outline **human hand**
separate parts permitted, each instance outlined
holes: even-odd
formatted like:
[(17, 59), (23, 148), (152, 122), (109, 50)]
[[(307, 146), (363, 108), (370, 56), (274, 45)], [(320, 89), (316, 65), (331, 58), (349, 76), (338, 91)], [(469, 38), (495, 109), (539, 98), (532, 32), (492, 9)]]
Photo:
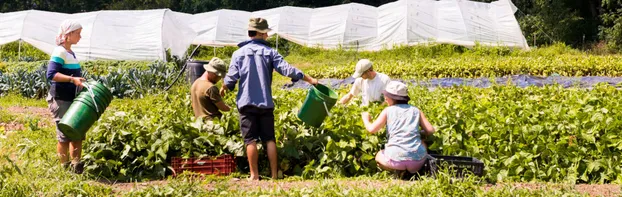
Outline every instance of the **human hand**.
[(361, 115), (362, 119), (368, 121), (372, 120), (371, 119), (371, 117), (369, 113), (367, 112), (362, 112)]
[(303, 80), (312, 85), (317, 85), (319, 83), (318, 80), (308, 75), (304, 75), (304, 76)]
[(223, 85), (220, 89), (220, 91), (219, 92), (222, 97), (224, 97), (226, 93), (227, 89), (226, 86)]
[(80, 88), (83, 88), (83, 82), (87, 80), (81, 77), (72, 77), (71, 80), (72, 83), (76, 86)]
[(309, 78), (311, 79), (307, 82), (313, 85), (315, 85), (319, 84), (319, 81), (318, 80), (314, 78)]

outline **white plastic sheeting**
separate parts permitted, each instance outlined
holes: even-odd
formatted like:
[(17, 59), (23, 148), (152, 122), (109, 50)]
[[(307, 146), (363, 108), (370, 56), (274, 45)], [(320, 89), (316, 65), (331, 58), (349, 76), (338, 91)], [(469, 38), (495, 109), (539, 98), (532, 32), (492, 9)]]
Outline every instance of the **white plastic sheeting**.
[(378, 36), (373, 49), (390, 48), (396, 45), (402, 45), (409, 44), (409, 45), (425, 43), (432, 41), (436, 38), (437, 33), (435, 15), (436, 17), (434, 0), (422, 0), (418, 1), (399, 1), (383, 5), (378, 8)]
[(220, 10), (192, 15), (180, 13), (176, 13), (178, 18), (195, 31), (199, 35), (193, 40), (192, 44), (198, 44), (214, 46), (232, 46), (238, 44), (238, 43), (248, 39), (247, 31), (248, 23), (251, 14), (250, 12), (233, 10), (222, 9)]
[(171, 54), (182, 57), (196, 35), (194, 31), (184, 23), (177, 20), (172, 11), (165, 9), (159, 10), (131, 11), (103, 11), (73, 14), (64, 14), (32, 10), (0, 14), (0, 44), (16, 41), (20, 39), (50, 55), (54, 47), (59, 25), (63, 20), (68, 18), (78, 20), (83, 27), (82, 40), (73, 48), (80, 60), (108, 59), (115, 60), (157, 60), (166, 58), (166, 49), (170, 49)]
[(384, 48), (390, 48), (396, 45), (413, 45), (432, 42), (454, 44), (466, 46), (473, 46), (477, 43), (490, 46), (504, 46), (528, 49), (529, 48), (514, 15), (516, 8), (509, 0), (502, 0), (489, 3), (484, 3), (461, 0), (443, 0), (439, 1), (429, 0), (401, 0), (378, 7), (378, 36), (374, 47), (365, 50), (378, 50)]
[(0, 13), (0, 45), (16, 41), (21, 39), (48, 54), (51, 54), (55, 46), (55, 39), (61, 22), (70, 15), (66, 14), (42, 11), (30, 10), (28, 11), (23, 11), (8, 13)]
[(260, 17), (264, 18), (268, 21), (269, 25), (272, 30), (269, 35), (277, 34), (281, 37), (298, 44), (305, 45), (308, 43), (309, 37), (309, 30), (311, 18), (312, 12), (313, 14), (313, 9), (309, 8), (294, 7), (287, 6), (261, 11), (253, 12), (251, 16), (254, 17)]
[(357, 3), (352, 3), (341, 5), (314, 9), (311, 18), (307, 45), (312, 46), (320, 46), (324, 48), (335, 48), (340, 47), (349, 48), (354, 47), (365, 48), (373, 42), (377, 34), (377, 23), (378, 19), (377, 8)]
[(273, 31), (271, 33), (296, 43), (308, 46), (317, 46), (330, 49), (340, 47), (371, 51), (394, 47), (400, 45), (415, 45), (433, 42), (472, 46), (477, 43), (490, 46), (505, 46), (529, 49), (527, 43), (514, 15), (517, 9), (510, 0), (501, 0), (490, 3), (483, 3), (464, 0), (400, 0), (377, 7), (354, 3), (313, 9), (288, 6), (253, 12), (230, 10), (223, 9), (194, 15), (174, 12), (166, 9), (138, 11), (104, 11), (74, 14), (73, 15), (32, 10), (8, 13), (0, 13), (0, 45), (20, 39), (31, 44), (49, 54), (53, 49), (58, 26), (66, 18), (78, 19), (84, 27), (81, 42), (74, 48), (81, 60), (99, 59), (142, 60), (165, 59), (165, 49), (170, 49), (172, 55), (183, 56), (191, 43), (214, 46), (232, 46), (248, 39), (247, 32), (248, 20), (251, 16), (266, 18)]
[(495, 29), (498, 33), (498, 44), (512, 47), (516, 47), (525, 49), (529, 49), (529, 47), (526, 40), (514, 15), (514, 13), (518, 10), (512, 2), (508, 0), (503, 0), (501, 1), (496, 1), (491, 3), (491, 7), (490, 14), (493, 19), (495, 19), (496, 25)]
[(171, 54), (176, 56), (183, 57), (196, 34), (192, 29), (178, 20), (171, 10), (146, 10), (144, 11), (103, 11), (75, 14), (70, 17), (80, 21), (83, 27), (82, 39), (75, 48), (76, 53), (83, 59), (89, 60), (94, 59), (140, 60), (166, 59), (166, 49), (170, 49)]
[(317, 46), (330, 49), (340, 47), (371, 51), (379, 50), (401, 45), (413, 45), (429, 43), (446, 43), (467, 46), (473, 46), (477, 43), (483, 45), (516, 47), (525, 49), (529, 48), (516, 19), (514, 15), (517, 9), (509, 0), (501, 0), (490, 3), (484, 3), (462, 0), (399, 0), (376, 8), (370, 6), (354, 3), (314, 9), (306, 9), (287, 6), (268, 10), (253, 12), (252, 16), (263, 17), (267, 19), (273, 31), (281, 37), (302, 45)]

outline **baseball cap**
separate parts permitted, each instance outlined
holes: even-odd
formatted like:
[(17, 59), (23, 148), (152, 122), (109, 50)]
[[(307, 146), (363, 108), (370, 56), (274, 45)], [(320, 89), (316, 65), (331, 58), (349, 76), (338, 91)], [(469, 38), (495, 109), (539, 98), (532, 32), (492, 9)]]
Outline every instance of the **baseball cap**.
[(364, 72), (368, 70), (372, 67), (372, 63), (370, 60), (366, 59), (360, 59), (356, 65), (355, 72), (352, 77), (355, 78), (361, 77), (361, 76)]

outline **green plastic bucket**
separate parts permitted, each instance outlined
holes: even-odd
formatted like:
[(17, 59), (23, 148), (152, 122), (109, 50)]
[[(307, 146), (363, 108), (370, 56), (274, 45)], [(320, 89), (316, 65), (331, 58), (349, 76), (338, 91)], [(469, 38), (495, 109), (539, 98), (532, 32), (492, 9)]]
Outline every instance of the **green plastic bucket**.
[(91, 80), (87, 82), (94, 92), (96, 95), (97, 96), (102, 96), (106, 98), (108, 103), (112, 102), (113, 96), (111, 92), (111, 91), (102, 84), (92, 80)]
[[(86, 99), (75, 99), (74, 102), (80, 102), (87, 107), (92, 110), (95, 111), (99, 118), (99, 113), (97, 111), (98, 108), (100, 104), (92, 103), (94, 102), (89, 99), (88, 100)], [(97, 104), (98, 106), (96, 106)]]
[(98, 117), (103, 114), (104, 109), (106, 109), (108, 105), (106, 103), (104, 100), (98, 97), (91, 98), (90, 96), (84, 96), (82, 95), (73, 100), (76, 101), (80, 101), (85, 103), (86, 104), (94, 110), (95, 110), (98, 115)]
[(318, 84), (310, 88), (306, 98), (297, 116), (301, 120), (306, 124), (312, 126), (316, 127), (320, 127), (325, 118), (329, 115), (330, 110), (336, 103), (338, 98), (338, 94), (329, 88), (320, 84)]
[[(97, 98), (101, 100), (105, 103), (110, 103), (112, 99), (107, 95), (98, 91), (101, 91), (96, 87), (92, 87), (92, 90), (94, 94), (93, 98)], [(84, 96), (86, 99), (86, 97), (91, 98), (91, 94), (90, 93), (85, 95), (81, 95), (79, 96)]]
[(81, 92), (75, 99), (61, 120), (58, 125), (59, 130), (68, 138), (71, 140), (79, 140), (83, 139), (89, 129), (99, 118), (104, 112), (112, 100), (112, 95), (108, 89), (100, 83), (92, 80), (84, 83), (85, 88)]
[(59, 130), (70, 140), (81, 140), (85, 136), (86, 132), (98, 119), (98, 115), (94, 109), (81, 101), (74, 101), (68, 110), (63, 118), (58, 125)]

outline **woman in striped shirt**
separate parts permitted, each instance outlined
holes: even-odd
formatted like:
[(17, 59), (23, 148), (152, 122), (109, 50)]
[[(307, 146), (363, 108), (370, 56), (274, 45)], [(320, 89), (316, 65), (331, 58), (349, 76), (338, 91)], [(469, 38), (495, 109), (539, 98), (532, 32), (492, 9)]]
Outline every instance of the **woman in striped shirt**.
[[(77, 22), (70, 20), (64, 20), (61, 25), (56, 40), (57, 45), (52, 54), (48, 66), (47, 73), (47, 77), (51, 82), (51, 86), (50, 91), (46, 99), (49, 107), (54, 117), (57, 126), (56, 135), (58, 141), (57, 150), (60, 161), (64, 167), (69, 167), (74, 172), (80, 174), (83, 170), (83, 165), (80, 161), (82, 145), (82, 139), (78, 140), (69, 140), (58, 128), (58, 124), (61, 119), (72, 103), (76, 95), (83, 86), (82, 84), (85, 80), (82, 76), (80, 64), (76, 58), (75, 54), (70, 47), (80, 42), (82, 26)], [(68, 151), (73, 160), (69, 161)]]

